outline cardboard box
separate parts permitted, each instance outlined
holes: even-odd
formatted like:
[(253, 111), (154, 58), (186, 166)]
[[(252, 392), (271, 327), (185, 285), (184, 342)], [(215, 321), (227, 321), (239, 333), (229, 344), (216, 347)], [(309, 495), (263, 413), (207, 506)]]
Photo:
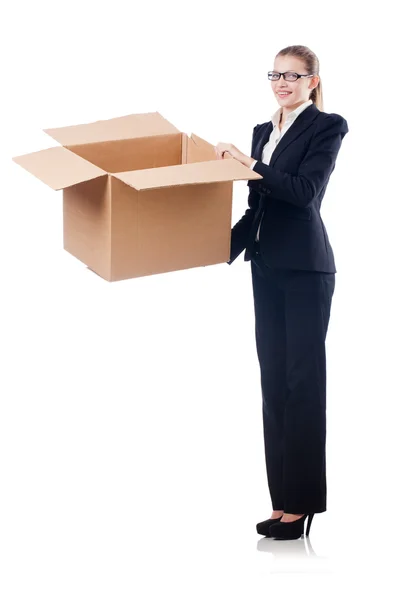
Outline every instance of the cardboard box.
[(126, 116), (79, 125), (43, 130), (62, 145), (12, 158), (15, 162), (55, 190), (63, 190), (63, 247), (108, 282), (225, 262), (230, 256), (233, 180), (261, 179), (261, 176), (231, 157), (221, 160), (216, 158), (214, 146), (194, 134), (190, 136), (180, 131), (157, 112)]

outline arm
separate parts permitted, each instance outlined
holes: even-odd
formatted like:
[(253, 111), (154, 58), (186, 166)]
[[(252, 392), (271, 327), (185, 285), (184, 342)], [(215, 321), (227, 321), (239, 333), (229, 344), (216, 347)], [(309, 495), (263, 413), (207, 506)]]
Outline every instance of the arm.
[(246, 246), (247, 238), (253, 222), (254, 217), (258, 207), (260, 195), (257, 191), (249, 190), (248, 201), (249, 207), (241, 219), (236, 223), (232, 229), (231, 238), (231, 245), (230, 258), (228, 262), (229, 265), (236, 259)]
[(263, 176), (263, 180), (248, 181), (249, 188), (259, 190), (264, 186), (276, 197), (301, 208), (307, 207), (319, 194), (328, 180), (335, 166), (336, 159), (344, 136), (349, 131), (347, 121), (338, 114), (328, 114), (321, 121), (311, 141), (306, 154), (301, 164), (297, 176), (273, 168), (259, 161), (252, 165), (252, 169)]
[[(254, 217), (259, 205), (260, 194), (258, 190), (250, 189), (248, 196), (248, 205), (249, 207), (245, 212), (241, 219), (236, 223), (232, 229), (231, 238), (231, 244), (230, 259), (226, 262), (230, 265), (239, 255), (243, 250), (245, 248), (246, 242)], [(252, 136), (251, 151), (251, 156), (253, 153), (253, 142), (255, 131), (258, 125), (254, 127)]]

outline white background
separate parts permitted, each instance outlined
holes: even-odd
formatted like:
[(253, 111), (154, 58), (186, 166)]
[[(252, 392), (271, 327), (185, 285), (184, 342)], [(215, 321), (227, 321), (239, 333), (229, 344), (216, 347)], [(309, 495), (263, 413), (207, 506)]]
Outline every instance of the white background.
[[(333, 597), (341, 583), (357, 592), (387, 582), (395, 557), (395, 348), (395, 149), (391, 146), (395, 124), (395, 60), (389, 3), (307, 2), (165, 2), (15, 2), (3, 14), (1, 146), (1, 261), (0, 570), (0, 594), (3, 600), (124, 599), (258, 599), (276, 591), (278, 597)], [(212, 143), (230, 142), (249, 155), (253, 125), (269, 120), (278, 106), (266, 76), (278, 51), (291, 44), (307, 44), (319, 57), (326, 111), (346, 117), (349, 127), (323, 202), (322, 214), (334, 252), (338, 270), (327, 343), (327, 461), (328, 511), (314, 517), (309, 541), (275, 542), (256, 535), (255, 524), (271, 515), (263, 449), (260, 380), (254, 335), (254, 318), (250, 268), (241, 255), (235, 262), (112, 283), (103, 280), (62, 249), (62, 193), (53, 191), (11, 161), (11, 157), (55, 145), (42, 129), (156, 110), (182, 131), (196, 133)], [(233, 224), (247, 208), (247, 182), (234, 183)]]

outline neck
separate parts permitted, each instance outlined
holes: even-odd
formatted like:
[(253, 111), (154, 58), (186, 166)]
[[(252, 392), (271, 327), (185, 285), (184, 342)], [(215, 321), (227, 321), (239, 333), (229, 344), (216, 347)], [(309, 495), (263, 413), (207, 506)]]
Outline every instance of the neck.
[(282, 107), (280, 113), (280, 124), (285, 122), (285, 120), (289, 114), (297, 108), (304, 103), (308, 101), (309, 100), (305, 100), (300, 102), (299, 102), (289, 107)]

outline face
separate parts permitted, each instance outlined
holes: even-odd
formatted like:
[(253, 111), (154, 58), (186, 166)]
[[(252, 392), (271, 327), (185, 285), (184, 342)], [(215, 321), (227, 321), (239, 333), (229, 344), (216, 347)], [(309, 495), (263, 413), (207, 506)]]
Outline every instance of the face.
[[(318, 76), (307, 78), (299, 78), (295, 81), (285, 81), (282, 75), (278, 81), (270, 81), (271, 86), (279, 105), (286, 108), (287, 112), (294, 109), (301, 104), (309, 100), (310, 93), (318, 84), (319, 80)], [(299, 74), (309, 74), (302, 60), (293, 56), (280, 56), (275, 59), (273, 70), (279, 72), (293, 71)], [(284, 96), (278, 95), (282, 91), (290, 92)]]

